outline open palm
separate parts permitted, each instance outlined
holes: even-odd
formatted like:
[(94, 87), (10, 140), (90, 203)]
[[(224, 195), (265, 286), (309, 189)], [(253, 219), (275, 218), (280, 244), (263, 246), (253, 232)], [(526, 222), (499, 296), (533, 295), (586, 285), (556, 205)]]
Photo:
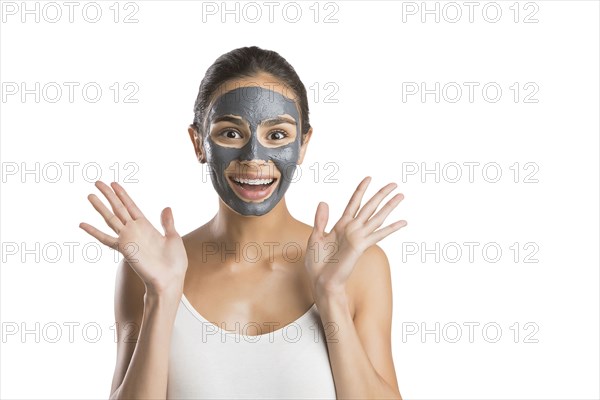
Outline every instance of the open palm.
[(120, 252), (146, 285), (146, 289), (156, 293), (160, 293), (171, 288), (182, 288), (188, 261), (182, 239), (175, 229), (172, 211), (167, 207), (161, 212), (161, 223), (165, 232), (164, 236), (149, 222), (130, 197), (122, 186), (114, 181), (110, 187), (98, 180), (96, 186), (108, 200), (112, 208), (112, 213), (96, 195), (90, 194), (87, 198), (102, 216), (108, 225), (118, 236), (114, 237), (107, 234), (86, 223), (80, 223), (80, 227), (103, 244)]
[(364, 194), (372, 178), (366, 177), (361, 182), (352, 196), (343, 214), (329, 233), (324, 232), (329, 216), (327, 203), (321, 202), (317, 208), (314, 227), (308, 242), (307, 256), (305, 258), (305, 265), (314, 289), (319, 294), (337, 294), (344, 293), (346, 281), (351, 274), (357, 261), (366, 249), (407, 224), (403, 219), (377, 230), (383, 223), (392, 210), (400, 203), (404, 197), (400, 192), (391, 199), (376, 213), (377, 208), (386, 196), (398, 186), (393, 182), (380, 189), (361, 209), (360, 205)]

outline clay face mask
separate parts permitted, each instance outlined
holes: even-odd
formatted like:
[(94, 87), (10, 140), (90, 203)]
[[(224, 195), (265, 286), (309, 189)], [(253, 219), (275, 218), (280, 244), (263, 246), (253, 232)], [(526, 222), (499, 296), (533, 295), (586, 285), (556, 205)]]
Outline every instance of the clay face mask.
[[(301, 137), (299, 115), (294, 101), (276, 92), (257, 86), (237, 88), (222, 95), (214, 102), (207, 115), (205, 127), (206, 137), (204, 141), (204, 147), (213, 185), (223, 202), (239, 214), (259, 216), (268, 213), (283, 197), (293, 178), (299, 155)], [(244, 146), (240, 148), (226, 147), (214, 142), (210, 130), (210, 124), (226, 116), (241, 117), (244, 125), (249, 124), (250, 136)], [(296, 122), (296, 136), (294, 141), (277, 147), (266, 147), (258, 140), (258, 126), (266, 120), (276, 119), (285, 114), (293, 117)], [(233, 160), (264, 162), (272, 161), (279, 172), (279, 178), (269, 185), (265, 183), (275, 175), (272, 166), (268, 168), (269, 172), (264, 176), (265, 167), (236, 168), (234, 175), (263, 172), (262, 181), (252, 181), (239, 185), (225, 175), (225, 171)], [(232, 185), (238, 185), (237, 190), (247, 194), (247, 199), (255, 196), (256, 200), (250, 201), (240, 198), (232, 188)], [(264, 193), (271, 193), (269, 197), (261, 201)]]

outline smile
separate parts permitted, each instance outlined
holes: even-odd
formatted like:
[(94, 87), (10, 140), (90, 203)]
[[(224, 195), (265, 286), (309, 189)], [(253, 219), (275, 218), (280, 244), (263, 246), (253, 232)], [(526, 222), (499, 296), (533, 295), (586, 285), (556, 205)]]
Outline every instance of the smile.
[(275, 180), (274, 178), (266, 179), (247, 179), (243, 178), (231, 177), (232, 180), (238, 184), (257, 185), (271, 185)]
[(268, 198), (274, 192), (274, 188), (277, 186), (278, 180), (277, 178), (252, 178), (229, 175), (228, 179), (230, 186), (238, 197), (243, 200), (248, 202), (261, 202)]

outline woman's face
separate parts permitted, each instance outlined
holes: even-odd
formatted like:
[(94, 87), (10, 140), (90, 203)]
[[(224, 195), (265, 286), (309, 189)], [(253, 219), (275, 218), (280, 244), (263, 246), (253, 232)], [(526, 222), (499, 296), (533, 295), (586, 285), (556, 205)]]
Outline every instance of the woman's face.
[(300, 113), (292, 92), (269, 76), (257, 76), (250, 78), (230, 81), (220, 87), (213, 96), (204, 123), (205, 136), (202, 146), (203, 152), (210, 168), (212, 183), (224, 203), (239, 214), (259, 216), (268, 213), (282, 199), (290, 184), (297, 166), (300, 162), (306, 148), (301, 143)]

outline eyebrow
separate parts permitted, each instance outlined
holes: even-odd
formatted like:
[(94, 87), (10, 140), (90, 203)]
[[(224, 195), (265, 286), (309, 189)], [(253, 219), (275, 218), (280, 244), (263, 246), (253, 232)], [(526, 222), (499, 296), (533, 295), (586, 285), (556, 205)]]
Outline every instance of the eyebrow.
[(227, 115), (223, 115), (225, 116), (220, 116), (215, 118), (212, 122), (214, 124), (224, 121), (233, 123), (239, 126), (244, 126), (246, 125), (241, 118), (239, 118)]
[(285, 117), (278, 117), (276, 118), (275, 118), (263, 121), (261, 124), (267, 127), (269, 127), (280, 124), (287, 123), (292, 125), (296, 125), (296, 121), (294, 119)]
[[(284, 117), (271, 118), (273, 119), (264, 120), (260, 125), (267, 127), (269, 127), (285, 123), (288, 123), (292, 125), (296, 125), (296, 121), (292, 118)], [(224, 121), (226, 122), (230, 122), (239, 126), (246, 126), (244, 120), (238, 117), (234, 117), (229, 115), (220, 116), (215, 118), (212, 122), (214, 124)]]

